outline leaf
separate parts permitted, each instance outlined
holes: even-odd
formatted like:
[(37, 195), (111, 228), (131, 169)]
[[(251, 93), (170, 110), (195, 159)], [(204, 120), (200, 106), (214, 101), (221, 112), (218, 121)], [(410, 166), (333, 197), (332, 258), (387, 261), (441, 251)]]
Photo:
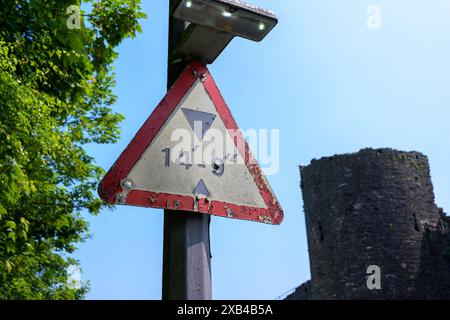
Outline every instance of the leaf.
[(11, 274), (11, 272), (13, 268), (12, 264), (8, 259), (5, 263), (6, 268), (9, 274), (10, 272)]
[(7, 253), (15, 253), (15, 246), (13, 242), (9, 241), (6, 242)]
[(28, 239), (27, 232), (26, 230), (21, 230), (19, 234), (20, 234), (21, 238), (25, 239), (26, 241), (27, 237)]
[(5, 222), (4, 227), (7, 228), (12, 229), (16, 229), (16, 225), (17, 226), (15, 222), (10, 220), (10, 221)]
[(14, 242), (16, 242), (16, 235), (13, 231), (9, 231), (11, 232), (8, 232), (8, 239), (10, 239)]
[(20, 217), (20, 220), (21, 224), (29, 226), (27, 225), (29, 225), (29, 221), (25, 218), (24, 217)]

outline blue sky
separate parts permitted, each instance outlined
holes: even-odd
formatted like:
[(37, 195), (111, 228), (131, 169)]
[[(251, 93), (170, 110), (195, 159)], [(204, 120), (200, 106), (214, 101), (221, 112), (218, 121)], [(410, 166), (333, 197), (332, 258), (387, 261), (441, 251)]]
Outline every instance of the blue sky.
[[(280, 129), (280, 172), (268, 179), (285, 212), (285, 221), (279, 227), (212, 217), (211, 231), (213, 299), (272, 299), (309, 279), (309, 265), (298, 167), (301, 163), (308, 164), (311, 159), (338, 153), (354, 152), (366, 147), (390, 147), (408, 151), (417, 150), (429, 156), (437, 203), (450, 212), (450, 111), (449, 107), (450, 95), (450, 2), (446, 0), (349, 0), (345, 1), (251, 0), (256, 4), (273, 9), (279, 17), (280, 23), (262, 43), (256, 43), (236, 38), (210, 69), (238, 124), (244, 129)], [(81, 263), (84, 281), (92, 283), (88, 299), (161, 299), (163, 210), (118, 207), (113, 211), (107, 211), (96, 217), (85, 215), (90, 223), (92, 238), (80, 246), (75, 256)], [(105, 170), (110, 167), (166, 92), (167, 28), (168, 0), (144, 1), (143, 8), (149, 17), (143, 23), (143, 33), (133, 40), (126, 41), (119, 49), (120, 56), (115, 65), (117, 84), (115, 91), (119, 99), (114, 109), (126, 116), (120, 141), (114, 145), (89, 146), (89, 151)], [(381, 8), (381, 29), (376, 31), (367, 29), (367, 8), (374, 4)]]

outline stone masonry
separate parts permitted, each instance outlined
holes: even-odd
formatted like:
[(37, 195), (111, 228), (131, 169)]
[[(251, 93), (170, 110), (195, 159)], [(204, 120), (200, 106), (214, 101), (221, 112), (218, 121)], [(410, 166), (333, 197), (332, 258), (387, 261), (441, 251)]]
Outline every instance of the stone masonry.
[[(364, 149), (357, 153), (328, 157), (312, 161), (310, 165), (301, 168), (301, 187), (303, 195), (312, 280), (297, 289), (288, 299), (429, 299), (450, 298), (450, 242), (448, 220), (443, 211), (436, 206), (427, 157), (417, 152), (405, 152), (388, 149)], [(369, 290), (367, 286), (368, 266), (379, 266), (381, 273), (381, 289)]]

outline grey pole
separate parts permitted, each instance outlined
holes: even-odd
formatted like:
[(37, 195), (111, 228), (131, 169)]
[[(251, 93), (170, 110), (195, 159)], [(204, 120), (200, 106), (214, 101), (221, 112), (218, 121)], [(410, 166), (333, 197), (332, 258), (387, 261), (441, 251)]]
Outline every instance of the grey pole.
[[(194, 212), (189, 212), (165, 210), (164, 215), (163, 263), (162, 300), (212, 300), (210, 240), (209, 233), (210, 216)], [(169, 18), (168, 73), (168, 80), (167, 87), (170, 88), (187, 65), (188, 61), (177, 59), (172, 53), (182, 33), (187, 26), (185, 22), (172, 18), (170, 13), (172, 8), (180, 0), (170, 0)]]

